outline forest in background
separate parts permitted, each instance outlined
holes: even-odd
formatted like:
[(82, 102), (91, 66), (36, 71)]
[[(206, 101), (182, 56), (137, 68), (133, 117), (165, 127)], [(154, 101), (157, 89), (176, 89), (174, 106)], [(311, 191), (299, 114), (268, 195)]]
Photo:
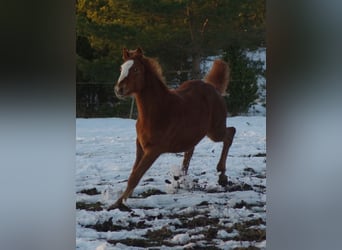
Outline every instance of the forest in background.
[(113, 87), (120, 73), (119, 68), (122, 63), (121, 52), (123, 46), (132, 49), (141, 46), (147, 56), (157, 58), (161, 65), (168, 85), (175, 88), (185, 80), (202, 78), (206, 72), (202, 67), (210, 58), (219, 57), (230, 63), (231, 79), (226, 100), (228, 110), (231, 115), (236, 115), (247, 112), (249, 108), (258, 98), (258, 77), (266, 75), (262, 62), (251, 60), (246, 53), (262, 48), (266, 48), (265, 33), (265, 0), (137, 0), (76, 0), (76, 7), (76, 43), (77, 64), (76, 87), (76, 109), (77, 117), (129, 117), (131, 100), (122, 101), (116, 98), (113, 91)]

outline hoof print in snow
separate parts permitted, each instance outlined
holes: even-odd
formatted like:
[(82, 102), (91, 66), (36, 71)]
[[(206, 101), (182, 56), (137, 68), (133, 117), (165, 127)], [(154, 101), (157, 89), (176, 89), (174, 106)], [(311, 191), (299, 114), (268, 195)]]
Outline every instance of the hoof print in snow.
[(99, 211), (103, 210), (102, 204), (99, 202), (93, 203), (77, 202), (76, 203), (76, 209), (82, 210), (93, 211)]
[(210, 204), (206, 201), (204, 201), (202, 202), (196, 205), (199, 206), (207, 206)]
[(132, 210), (127, 206), (122, 203), (120, 204), (114, 204), (110, 206), (107, 210), (108, 211), (116, 209), (119, 209), (120, 211), (131, 212)]
[[(250, 167), (246, 167), (245, 169), (244, 167), (244, 171), (252, 174), (256, 174), (257, 173), (254, 169)], [(244, 175), (246, 174), (245, 172)]]
[(139, 195), (141, 198), (145, 198), (153, 195), (159, 195), (166, 194), (165, 192), (161, 191), (158, 189), (149, 189), (145, 191)]
[(143, 180), (143, 182), (153, 182), (155, 180), (153, 178), (150, 178)]
[(92, 189), (85, 189), (80, 191), (80, 193), (86, 194), (89, 195), (97, 195), (102, 193), (100, 192), (95, 188), (90, 188)]
[(242, 183), (238, 184), (234, 184), (228, 187), (227, 190), (229, 192), (244, 191), (248, 191), (253, 190), (252, 186), (246, 183)]

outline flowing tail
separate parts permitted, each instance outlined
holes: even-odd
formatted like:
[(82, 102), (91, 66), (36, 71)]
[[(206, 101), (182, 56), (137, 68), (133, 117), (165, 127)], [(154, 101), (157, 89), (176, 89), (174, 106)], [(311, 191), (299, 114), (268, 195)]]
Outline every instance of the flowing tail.
[(221, 95), (225, 95), (225, 92), (228, 86), (229, 82), (230, 71), (229, 67), (227, 63), (221, 60), (215, 60), (211, 69), (207, 74), (204, 79), (204, 81), (214, 86), (221, 94)]

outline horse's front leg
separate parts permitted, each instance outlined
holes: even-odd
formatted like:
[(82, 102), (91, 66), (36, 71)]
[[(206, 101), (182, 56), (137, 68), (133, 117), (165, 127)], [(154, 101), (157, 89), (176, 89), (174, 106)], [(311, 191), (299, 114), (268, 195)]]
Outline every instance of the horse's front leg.
[(184, 175), (187, 175), (188, 170), (190, 162), (191, 159), (194, 151), (194, 147), (192, 148), (188, 151), (187, 150), (184, 154), (184, 157), (182, 166), (182, 170)]
[(144, 152), (138, 139), (137, 137), (136, 142), (136, 158), (135, 162), (133, 166), (133, 169), (135, 169), (139, 163), (142, 158), (142, 157), (144, 153)]
[(160, 154), (160, 153), (149, 151), (150, 152), (146, 152), (142, 155), (141, 159), (137, 165), (133, 166), (133, 168), (129, 178), (128, 181), (126, 189), (124, 192), (116, 202), (108, 208), (108, 210), (112, 210), (112, 209), (125, 207), (126, 210), (128, 208), (124, 206), (123, 205), (123, 201), (124, 201), (130, 196), (134, 189), (138, 184), (140, 180), (145, 173), (151, 166), (156, 159), (157, 159)]

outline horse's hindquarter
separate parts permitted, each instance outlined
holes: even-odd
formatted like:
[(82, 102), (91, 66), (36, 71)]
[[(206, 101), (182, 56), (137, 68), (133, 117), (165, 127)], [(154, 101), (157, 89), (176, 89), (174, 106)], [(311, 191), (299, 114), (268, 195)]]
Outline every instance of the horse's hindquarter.
[(187, 151), (198, 143), (208, 132), (212, 125), (213, 109), (215, 106), (220, 105), (220, 97), (215, 89), (211, 86), (200, 81), (187, 81), (180, 88), (174, 91), (176, 103), (169, 107), (172, 115), (172, 122), (170, 122), (167, 130), (168, 134), (166, 136), (168, 137), (170, 148), (175, 149), (170, 152), (178, 152)]
[(221, 95), (218, 92), (213, 86), (198, 80), (192, 80), (184, 83), (180, 88), (175, 91), (182, 100), (181, 105), (183, 110), (186, 117), (190, 116), (192, 122), (197, 124), (200, 122), (208, 123), (208, 127), (211, 122), (212, 118), (218, 115), (226, 115), (225, 103), (224, 102)]

